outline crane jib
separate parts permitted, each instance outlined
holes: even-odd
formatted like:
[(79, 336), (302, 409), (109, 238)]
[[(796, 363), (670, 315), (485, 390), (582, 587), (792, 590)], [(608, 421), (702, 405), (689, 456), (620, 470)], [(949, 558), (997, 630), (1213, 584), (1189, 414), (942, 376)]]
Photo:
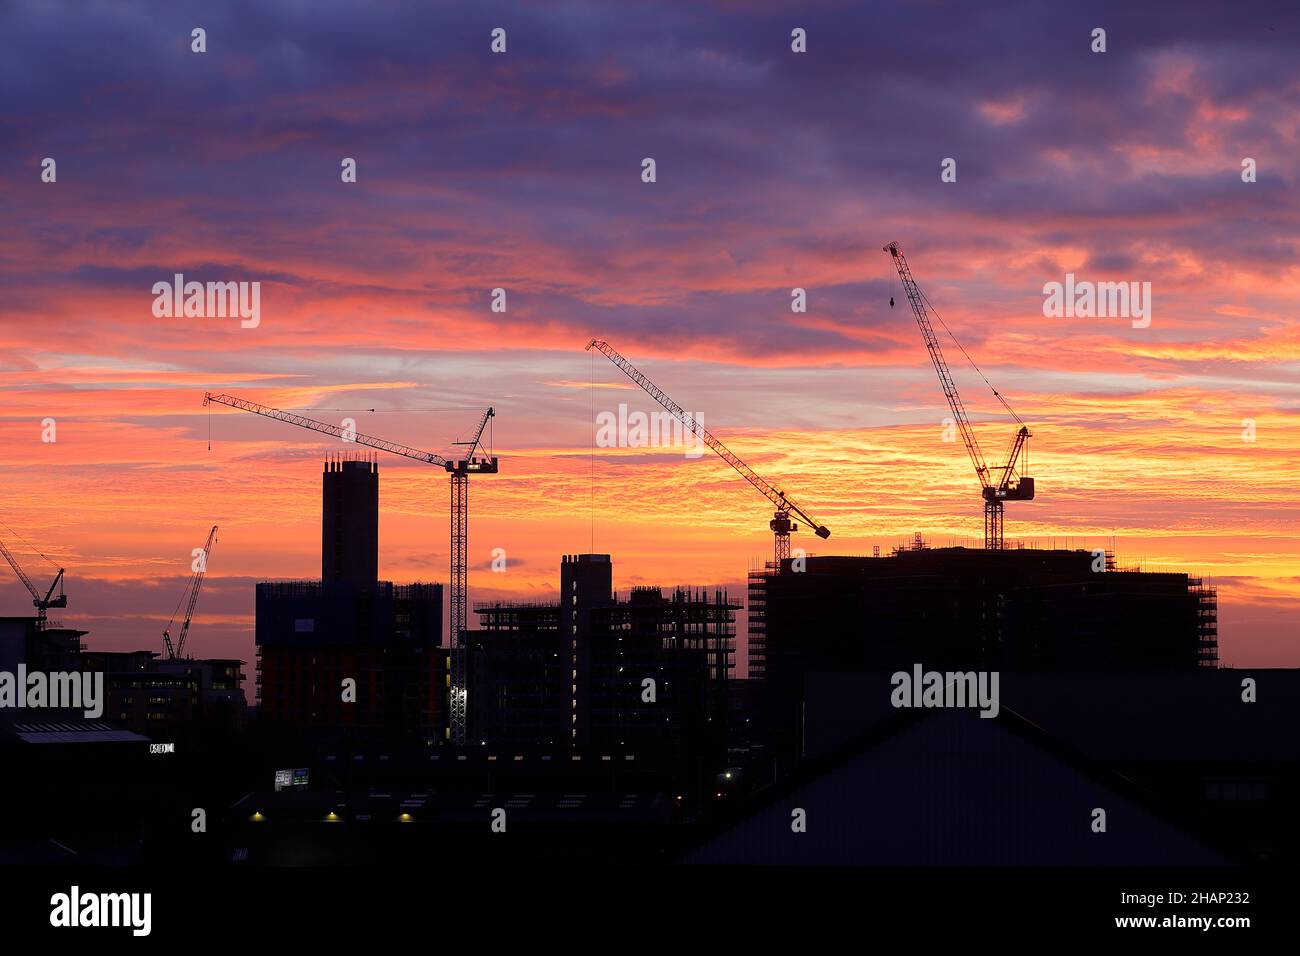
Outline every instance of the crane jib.
[(706, 429), (689, 413), (673, 400), (603, 339), (592, 338), (586, 346), (587, 351), (597, 349), (625, 374), (725, 461), (775, 506), (779, 514), (796, 514), (810, 525), (819, 537), (828, 538), (831, 531), (796, 505), (783, 493), (774, 488)]
[(371, 436), (338, 426), (224, 394), (216, 395), (207, 393), (204, 400), (205, 405), (214, 402), (336, 437), (345, 438), (349, 442), (386, 451), (393, 454), (424, 462), (442, 466), (449, 465), (448, 460), (439, 455)]
[(895, 241), (883, 247), (891, 256), (921, 332), (929, 355), (978, 478), (986, 504), (985, 519), (985, 544), (987, 548), (1001, 549), (1005, 546), (1002, 533), (1002, 501), (1007, 500), (1031, 500), (1034, 496), (1034, 478), (1021, 475), (1012, 483), (1022, 452), (1031, 433), (1003, 396), (991, 384), (954, 336), (953, 340), (1008, 413), (1016, 420), (1020, 427), (1011, 444), (1007, 463), (998, 469), (1000, 478), (994, 483), (936, 335), (926, 305), (926, 300), (912, 276), (905, 257)]

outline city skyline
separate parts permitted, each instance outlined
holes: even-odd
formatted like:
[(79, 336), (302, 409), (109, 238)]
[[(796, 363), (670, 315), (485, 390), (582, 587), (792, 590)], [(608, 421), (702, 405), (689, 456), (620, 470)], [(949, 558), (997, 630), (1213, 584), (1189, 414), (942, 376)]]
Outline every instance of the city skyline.
[[(612, 12), (574, 5), (477, 11), (289, 5), (178, 6), (144, 20), (130, 10), (92, 9), (66, 31), (55, 14), (23, 6), (8, 17), (0, 204), (13, 228), (0, 240), (0, 387), (7, 501), (0, 515), (33, 579), (46, 576), (34, 547), (67, 567), (65, 623), (87, 629), (95, 649), (155, 648), (209, 526), (222, 528), (189, 643), (195, 655), (252, 658), (254, 583), (316, 574), (321, 458), (352, 446), (223, 409), (204, 410), (204, 390), (225, 391), (446, 455), (490, 404), (501, 473), (470, 488), (470, 600), (550, 597), (561, 553), (613, 553), (622, 589), (638, 584), (742, 587), (748, 567), (771, 556), (770, 507), (721, 461), (668, 449), (593, 449), (594, 412), (658, 407), (584, 344), (605, 337), (744, 458), (833, 529), (829, 542), (797, 534), (793, 544), (821, 554), (868, 554), (922, 535), (979, 546), (981, 500), (961, 444), (943, 441), (944, 399), (880, 246), (897, 239), (939, 314), (1035, 431), (1030, 461), (1039, 497), (1007, 507), (1008, 539), (1116, 549), (1122, 561), (1207, 575), (1219, 589), (1220, 651), (1225, 664), (1297, 666), (1300, 610), (1300, 421), (1295, 92), (1292, 7), (1276, 5), (1270, 32), (1211, 4), (1186, 4), (1179, 19), (1108, 3), (1084, 13), (1019, 4), (947, 12), (943, 31), (920, 31), (911, 11), (831, 5), (744, 11), (726, 3)], [(442, 470), (381, 458), (380, 578), (447, 583), (448, 494)], [(1047, 318), (1043, 286), (1070, 276), (1152, 283), (1151, 327), (1120, 318)], [(155, 317), (153, 286), (179, 273), (199, 281), (261, 282), (261, 319)], [(996, 456), (1013, 427), (957, 352), (949, 356), (986, 450)], [(29, 614), (27, 593), (7, 575), (0, 614)], [(498, 19), (510, 31), (509, 53), (494, 60), (487, 43)], [(791, 28), (807, 29), (809, 56), (791, 55)], [(1094, 55), (1087, 36), (1101, 23), (1111, 49)], [(208, 53), (190, 53), (193, 27), (207, 29)], [(790, 312), (793, 288), (807, 290), (807, 313)], [(505, 549), (508, 572), (490, 571), (493, 548)], [(343, 159), (357, 160), (357, 182), (340, 181)], [(657, 181), (641, 182), (643, 158), (656, 158)], [(57, 160), (57, 181), (41, 182), (43, 158)], [(507, 312), (491, 311), (493, 288), (508, 292)], [(1243, 158), (1258, 162), (1257, 181), (1242, 182)], [(947, 157), (956, 158), (956, 182), (940, 180)]]

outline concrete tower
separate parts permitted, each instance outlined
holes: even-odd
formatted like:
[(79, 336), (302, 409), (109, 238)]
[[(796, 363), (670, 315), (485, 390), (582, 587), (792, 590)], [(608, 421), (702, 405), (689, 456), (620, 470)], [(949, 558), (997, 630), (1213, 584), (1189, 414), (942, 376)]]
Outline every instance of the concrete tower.
[(330, 458), (325, 463), (323, 476), (322, 555), (322, 581), (326, 586), (344, 584), (363, 589), (374, 589), (378, 576), (378, 467), (376, 461), (360, 458)]

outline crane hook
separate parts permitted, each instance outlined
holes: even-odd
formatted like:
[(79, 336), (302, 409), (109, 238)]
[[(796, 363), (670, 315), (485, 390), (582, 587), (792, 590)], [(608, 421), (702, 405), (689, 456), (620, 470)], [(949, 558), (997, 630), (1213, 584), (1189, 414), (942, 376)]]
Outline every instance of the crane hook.
[(891, 295), (889, 302), (891, 308), (893, 308), (895, 304), (893, 295), (892, 297)]

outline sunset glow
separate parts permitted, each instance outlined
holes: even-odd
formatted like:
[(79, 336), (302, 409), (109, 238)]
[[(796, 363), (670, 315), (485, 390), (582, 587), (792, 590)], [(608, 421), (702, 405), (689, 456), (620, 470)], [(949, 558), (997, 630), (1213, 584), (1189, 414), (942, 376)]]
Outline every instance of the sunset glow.
[[(980, 545), (980, 490), (961, 444), (940, 437), (948, 411), (916, 327), (880, 246), (897, 239), (943, 321), (1033, 430), (1029, 461), (1039, 497), (1007, 506), (1007, 537), (1034, 544), (1115, 549), (1121, 563), (1200, 573), (1220, 589), (1220, 656), (1230, 666), (1300, 666), (1300, 215), (1295, 195), (1300, 129), (1293, 38), (1260, 39), (1226, 71), (1220, 58), (1239, 38), (1217, 20), (1155, 25), (1160, 15), (1122, 9), (1108, 25), (1150, 19), (1140, 42), (1097, 62), (1064, 30), (1044, 31), (1055, 5), (1030, 6), (1019, 20), (985, 21), (976, 5), (954, 13), (942, 40), (898, 31), (889, 6), (824, 25), (819, 4), (805, 17), (820, 58), (781, 56), (788, 14), (776, 5), (726, 18), (683, 5), (647, 13), (519, 4), (510, 18), (533, 33), (498, 69), (468, 68), (467, 41), (492, 25), (475, 12), (380, 7), (352, 20), (336, 5), (268, 4), (258, 22), (204, 9), (213, 54), (194, 59), (185, 45), (191, 13), (160, 9), (126, 33), (112, 4), (83, 14), (100, 28), (63, 33), (55, 13), (24, 10), (4, 37), (0, 261), (0, 433), (5, 449), (0, 533), (37, 581), (50, 579), (38, 549), (67, 569), (65, 623), (87, 629), (94, 648), (161, 650), (161, 634), (211, 524), (221, 528), (189, 643), (195, 655), (253, 657), (254, 582), (319, 576), (321, 460), (341, 442), (201, 401), (218, 390), (450, 456), (490, 404), (501, 474), (470, 481), (470, 601), (552, 595), (562, 553), (611, 552), (618, 589), (644, 584), (726, 587), (742, 598), (746, 570), (771, 555), (770, 506), (716, 456), (687, 459), (679, 449), (594, 449), (594, 412), (658, 407), (585, 342), (604, 337), (752, 466), (833, 529), (829, 542), (800, 533), (794, 544), (825, 555), (885, 552), (919, 532), (934, 543)], [(448, 580), (448, 481), (442, 470), (381, 456), (380, 577), (399, 582)], [(248, 330), (231, 318), (154, 318), (150, 286), (179, 272), (201, 281), (261, 281), (261, 325)], [(1124, 318), (1044, 318), (1043, 286), (1066, 275), (1152, 283), (1153, 324), (1141, 330)], [(1014, 429), (956, 346), (948, 356), (989, 459), (1000, 456)], [(30, 614), (28, 594), (10, 574), (0, 588), (0, 614)], [(997, 51), (1012, 42), (1026, 46), (1014, 71)], [(942, 158), (957, 157), (957, 183), (939, 182)], [(42, 158), (58, 159), (58, 183), (40, 182)], [(792, 288), (807, 289), (808, 313), (790, 312)], [(342, 158), (357, 159), (357, 183), (340, 183)], [(639, 181), (645, 156), (657, 158), (658, 182)], [(504, 315), (488, 308), (496, 287), (510, 296)], [(1258, 181), (1241, 181), (1243, 157), (1258, 161)], [(490, 571), (494, 547), (507, 551), (508, 572)], [(44, 419), (55, 419), (57, 441), (41, 441)]]

